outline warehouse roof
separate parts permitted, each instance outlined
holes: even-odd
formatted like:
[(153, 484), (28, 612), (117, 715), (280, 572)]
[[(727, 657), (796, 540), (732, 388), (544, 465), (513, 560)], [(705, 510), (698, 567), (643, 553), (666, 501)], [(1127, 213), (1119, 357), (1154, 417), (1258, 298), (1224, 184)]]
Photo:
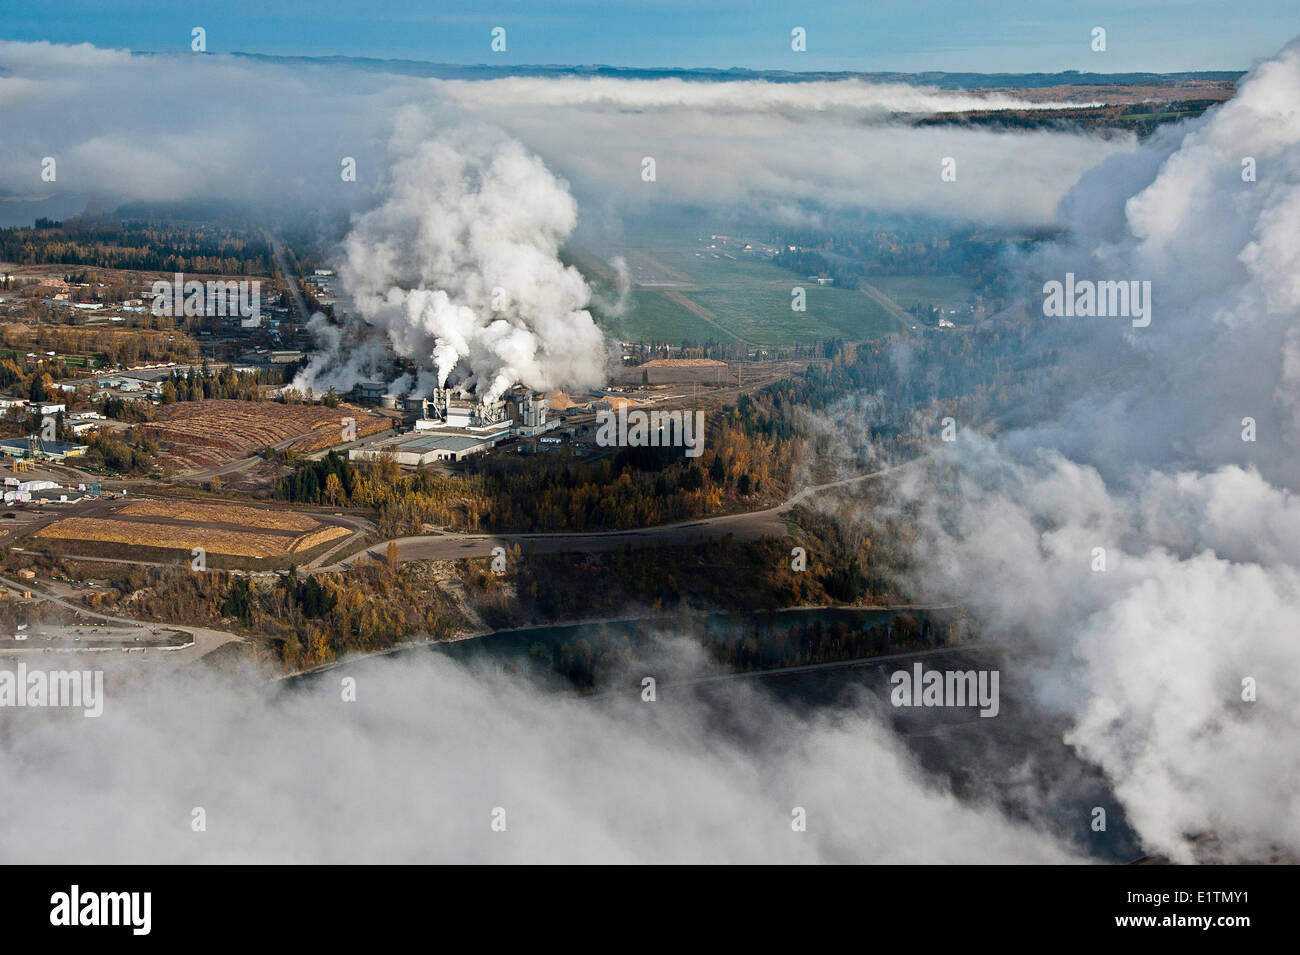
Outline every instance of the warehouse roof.
[(403, 441), (394, 442), (392, 446), (399, 450), (421, 453), (438, 450), (460, 452), (496, 439), (503, 435), (463, 435), (440, 433), (425, 433)]

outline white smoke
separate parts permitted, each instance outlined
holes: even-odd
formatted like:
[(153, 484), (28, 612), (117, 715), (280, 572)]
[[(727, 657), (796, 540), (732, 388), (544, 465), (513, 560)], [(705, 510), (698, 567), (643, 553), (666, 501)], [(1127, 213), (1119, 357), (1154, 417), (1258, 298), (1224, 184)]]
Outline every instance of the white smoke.
[[(1072, 237), (1025, 264), (1035, 285), (1073, 270), (1082, 277), (1153, 282), (1151, 326), (1133, 330), (1126, 319), (1086, 319), (1091, 355), (1066, 355), (1066, 361), (1113, 370), (1073, 396), (1059, 419), (992, 441), (967, 435), (943, 460), (953, 468), (942, 482), (908, 480), (899, 491), (916, 506), (915, 587), (968, 604), (1035, 682), (1040, 703), (1071, 716), (1067, 742), (1105, 771), (1145, 846), (1186, 862), (1194, 858), (1193, 836), (1214, 833), (1226, 859), (1265, 859), (1278, 850), (1300, 855), (1300, 680), (1300, 521), (1296, 507), (1300, 337), (1300, 43), (1293, 43), (1246, 78), (1234, 100), (1133, 156), (1112, 160), (1083, 180), (1064, 206)], [(1243, 441), (1245, 416), (1256, 420), (1257, 440)], [(1258, 181), (1242, 177), (1246, 157), (1256, 162)], [(1033, 322), (1044, 320), (1040, 300), (1029, 302)]]
[(306, 324), (317, 349), (308, 365), (296, 375), (288, 389), (318, 397), (331, 389), (341, 393), (349, 391), (359, 381), (382, 380), (391, 364), (383, 333), (360, 322), (333, 323), (319, 311)]
[(593, 303), (605, 317), (621, 317), (629, 305), (632, 288), (631, 272), (624, 256), (616, 256), (608, 263), (614, 271), (614, 299), (598, 292), (593, 292)]
[[(603, 336), (587, 309), (592, 295), (581, 273), (559, 261), (559, 250), (577, 223), (577, 208), (564, 183), (550, 173), (542, 161), (502, 133), (479, 127), (432, 133), (417, 112), (408, 110), (399, 116), (388, 194), (379, 207), (356, 217), (344, 245), (340, 276), (359, 316), (385, 333), (394, 352), (432, 373), (438, 387), (453, 383), (475, 388), (482, 400), (494, 401), (516, 383), (535, 389), (594, 386), (602, 380), (606, 356)], [(310, 384), (351, 365), (352, 357), (331, 352), (328, 338), (320, 358), (302, 373), (300, 384)]]

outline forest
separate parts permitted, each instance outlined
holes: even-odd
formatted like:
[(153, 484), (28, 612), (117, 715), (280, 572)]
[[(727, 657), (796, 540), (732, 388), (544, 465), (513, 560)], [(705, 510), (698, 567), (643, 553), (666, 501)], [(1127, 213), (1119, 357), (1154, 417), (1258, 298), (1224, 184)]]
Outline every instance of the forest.
[(215, 371), (205, 364), (201, 369), (174, 370), (162, 381), (160, 399), (162, 404), (213, 399), (232, 399), (248, 401), (262, 401), (262, 387), (266, 385), (280, 386), (286, 383), (286, 365), (238, 371), (228, 364)]
[(238, 632), (254, 638), (253, 649), (260, 660), (288, 672), (330, 662), (347, 653), (380, 650), (397, 645), (419, 631), (438, 639), (466, 629), (455, 600), (439, 589), (427, 566), (360, 560), (345, 574), (307, 575), (292, 568), (267, 580), (215, 570), (198, 574), (186, 568), (79, 562), (74, 559), (9, 553), (3, 563), (7, 569), (35, 565), (43, 575), (105, 581), (104, 589), (86, 596), (88, 610), (147, 620), (177, 622)]
[(136, 327), (82, 326), (12, 323), (0, 324), (0, 343), (16, 358), (22, 358), (29, 351), (40, 353), (54, 351), (63, 356), (90, 355), (99, 357), (103, 364), (131, 366), (144, 362), (187, 362), (197, 360), (199, 353), (198, 343), (181, 330)]
[[(946, 627), (924, 615), (898, 614), (887, 622), (866, 626), (839, 620), (826, 624), (819, 620), (764, 632), (738, 621), (724, 632), (691, 634), (702, 643), (710, 669), (720, 673), (741, 673), (858, 660), (875, 655), (944, 646), (950, 638)], [(653, 664), (663, 638), (662, 625), (648, 620), (629, 635), (623, 627), (616, 634), (605, 630), (562, 641), (533, 642), (523, 663), (507, 659), (507, 667), (532, 676), (556, 678), (569, 689), (584, 692), (604, 691), (618, 685), (638, 686), (640, 676)], [(684, 636), (679, 625), (671, 631), (673, 637)]]
[(690, 460), (674, 448), (625, 448), (593, 462), (567, 454), (521, 456), (504, 453), (470, 458), (461, 472), (451, 475), (431, 470), (404, 476), (394, 462), (381, 458), (358, 469), (332, 452), (319, 461), (302, 463), (276, 489), (277, 498), (300, 503), (373, 507), (382, 537), (421, 533), (425, 523), (462, 531), (554, 532), (617, 529), (687, 520), (785, 497), (798, 442), (777, 443), (757, 433), (748, 435), (732, 414), (718, 421), (710, 422), (704, 455)]
[(272, 271), (272, 249), (261, 236), (249, 236), (229, 229), (169, 222), (76, 217), (63, 222), (39, 218), (33, 228), (13, 227), (0, 229), (0, 259), (21, 265), (65, 264), (118, 269), (207, 274), (268, 276)]

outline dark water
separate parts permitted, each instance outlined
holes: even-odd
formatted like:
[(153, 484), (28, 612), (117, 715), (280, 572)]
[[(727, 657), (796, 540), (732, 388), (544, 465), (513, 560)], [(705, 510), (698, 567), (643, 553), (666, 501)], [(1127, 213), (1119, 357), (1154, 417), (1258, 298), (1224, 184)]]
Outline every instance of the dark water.
[[(681, 647), (672, 648), (673, 641), (689, 641), (701, 646), (745, 641), (779, 650), (790, 647), (781, 641), (801, 628), (821, 628), (829, 633), (835, 627), (846, 633), (861, 633), (888, 623), (904, 612), (853, 608), (811, 608), (734, 614), (719, 612), (678, 614), (542, 626), (499, 631), (474, 638), (401, 648), (376, 656), (351, 660), (317, 671), (288, 678), (286, 685), (310, 686), (328, 672), (332, 681), (340, 672), (362, 672), (376, 660), (414, 658), (433, 652), (460, 663), (499, 672), (528, 676), (557, 690), (571, 690), (576, 687), (565, 679), (550, 679), (547, 666), (530, 665), (529, 660), (544, 649), (553, 658), (560, 649), (585, 644), (598, 653), (622, 647), (639, 664), (667, 668), (666, 676), (681, 678), (700, 675), (699, 661), (683, 666)], [(608, 690), (621, 677), (611, 671), (595, 686), (577, 686), (582, 690)], [(947, 615), (943, 612), (906, 611), (912, 618), (942, 621)], [(764, 669), (777, 665), (774, 661), (765, 661)], [(716, 665), (707, 672), (724, 672)]]
[(509, 659), (517, 654), (526, 654), (534, 644), (557, 646), (585, 639), (592, 642), (618, 641), (626, 637), (631, 644), (650, 644), (666, 636), (702, 636), (706, 639), (732, 639), (749, 635), (765, 638), (783, 634), (796, 627), (818, 624), (828, 627), (837, 623), (860, 631), (890, 621), (898, 614), (893, 611), (850, 608), (814, 608), (744, 614), (740, 616), (722, 612), (548, 626), (502, 631), (471, 640), (435, 645), (436, 650), (458, 660)]
[[(709, 731), (745, 749), (762, 750), (769, 727), (754, 723), (753, 694), (774, 705), (762, 710), (801, 719), (869, 711), (893, 732), (935, 784), (950, 788), (959, 798), (997, 805), (1007, 816), (1055, 833), (1098, 862), (1130, 862), (1142, 853), (1104, 776), (1061, 742), (1069, 724), (1063, 717), (1044, 712), (1031, 702), (1026, 676), (995, 650), (922, 647), (885, 662), (779, 672), (728, 673), (701, 654), (683, 654), (683, 643), (695, 647), (747, 640), (777, 644), (798, 628), (835, 627), (861, 632), (892, 621), (897, 612), (842, 607), (733, 615), (718, 613), (539, 627), (498, 632), (478, 638), (395, 651), (386, 658), (417, 658), (433, 652), (480, 671), (499, 672), (530, 681), (551, 692), (573, 694), (573, 685), (536, 660), (585, 643), (596, 648), (623, 647), (622, 667), (611, 670), (586, 698), (591, 707), (611, 706), (639, 696), (641, 675), (655, 674), (660, 700), (682, 693), (709, 713)], [(957, 707), (895, 707), (890, 703), (890, 675), (919, 661), (926, 669), (999, 670), (999, 712), (995, 718), (980, 718), (977, 709)], [(384, 660), (370, 657), (286, 682), (304, 691), (326, 678), (333, 693), (340, 672), (359, 675)], [(1095, 833), (1090, 826), (1092, 808), (1099, 806), (1107, 811), (1107, 830)], [(741, 689), (749, 694), (744, 705), (737, 703)], [(941, 624), (943, 614), (929, 614)]]

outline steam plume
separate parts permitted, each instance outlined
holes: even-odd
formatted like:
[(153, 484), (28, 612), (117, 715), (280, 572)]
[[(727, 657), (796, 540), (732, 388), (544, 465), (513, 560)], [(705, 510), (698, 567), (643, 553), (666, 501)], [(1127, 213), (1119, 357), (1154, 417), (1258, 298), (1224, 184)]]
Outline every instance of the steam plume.
[[(603, 336), (587, 309), (592, 295), (580, 272), (559, 260), (560, 247), (577, 223), (577, 207), (567, 188), (517, 142), (481, 126), (431, 137), (422, 118), (407, 110), (399, 119), (390, 191), (380, 206), (355, 218), (345, 243), (340, 275), (358, 315), (383, 332), (396, 355), (411, 359), (441, 387), (451, 383), (476, 388), (483, 400), (493, 401), (516, 383), (535, 389), (599, 384), (605, 357)], [(309, 386), (340, 367), (340, 354), (327, 350), (294, 384)], [(358, 363), (352, 359), (341, 364), (356, 371)]]

